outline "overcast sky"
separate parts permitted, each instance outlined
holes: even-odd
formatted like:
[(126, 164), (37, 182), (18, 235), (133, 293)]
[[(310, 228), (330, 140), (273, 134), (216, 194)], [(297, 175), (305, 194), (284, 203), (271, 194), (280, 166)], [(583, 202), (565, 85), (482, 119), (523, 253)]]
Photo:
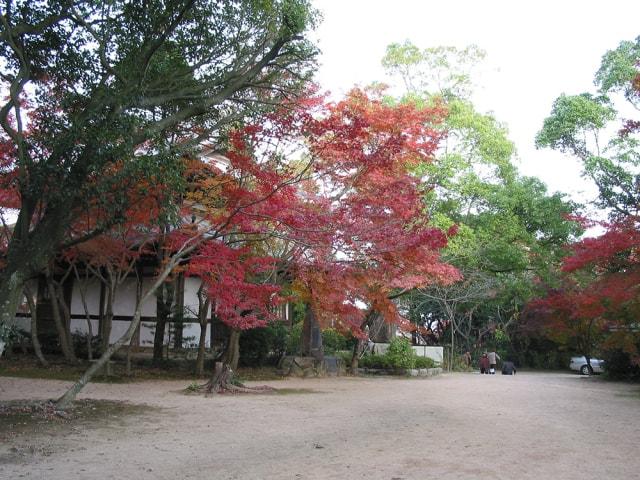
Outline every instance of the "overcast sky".
[(335, 95), (341, 95), (355, 85), (366, 85), (374, 81), (391, 81), (384, 74), (380, 62), (388, 44), (408, 40), (420, 48), (450, 45), (461, 48), (473, 43), (487, 51), (486, 68), (481, 77), (475, 79), (479, 87), (473, 100), (481, 111), (492, 111), (499, 121), (506, 123), (518, 150), (520, 171), (526, 175), (537, 176), (547, 183), (551, 191), (564, 191), (579, 199), (593, 197), (595, 191), (579, 179), (579, 164), (572, 159), (548, 150), (536, 151), (533, 144), (535, 135), (548, 115), (553, 101), (561, 93), (574, 94), (593, 90), (593, 78), (604, 52), (615, 47), (623, 40), (634, 40), (640, 33), (640, 1), (603, 0), (599, 1), (543, 0), (532, 2), (485, 0), (443, 0), (439, 1), (399, 0), (313, 0), (316, 7), (323, 13), (324, 19), (316, 33), (322, 53), (317, 79), (321, 86)]

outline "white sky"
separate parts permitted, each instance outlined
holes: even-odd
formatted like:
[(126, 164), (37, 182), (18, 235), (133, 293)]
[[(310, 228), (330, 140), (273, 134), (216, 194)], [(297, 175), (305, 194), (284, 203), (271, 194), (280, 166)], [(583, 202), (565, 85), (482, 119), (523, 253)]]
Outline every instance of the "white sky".
[(617, 47), (621, 40), (634, 40), (640, 33), (640, 2), (615, 0), (585, 1), (565, 0), (526, 2), (514, 0), (444, 0), (435, 1), (403, 0), (313, 0), (314, 5), (323, 13), (324, 19), (316, 33), (322, 53), (317, 80), (324, 89), (341, 96), (355, 85), (366, 85), (374, 81), (391, 81), (384, 74), (381, 63), (387, 44), (409, 40), (419, 48), (452, 45), (461, 48), (473, 43), (487, 51), (486, 70), (481, 78), (475, 78), (478, 89), (473, 100), (480, 111), (492, 111), (497, 119), (507, 125), (518, 150), (520, 171), (524, 174), (541, 178), (549, 187), (550, 191), (564, 191), (579, 200), (593, 199), (596, 190), (580, 179), (578, 161), (549, 150), (536, 151), (533, 139), (551, 110), (552, 103), (561, 93), (574, 94), (593, 90), (593, 78), (604, 52)]

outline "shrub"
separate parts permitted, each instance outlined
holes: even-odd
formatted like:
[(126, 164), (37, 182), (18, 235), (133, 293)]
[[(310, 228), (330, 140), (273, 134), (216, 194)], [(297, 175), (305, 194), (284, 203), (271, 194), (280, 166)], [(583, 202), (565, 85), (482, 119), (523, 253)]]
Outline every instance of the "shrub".
[(393, 338), (385, 355), (390, 365), (394, 368), (409, 369), (415, 368), (415, 364), (417, 356), (414, 351), (409, 340), (402, 338)]
[(353, 352), (349, 350), (344, 350), (335, 352), (336, 356), (341, 359), (344, 365), (350, 365), (352, 360), (353, 354)]
[(286, 354), (291, 355), (296, 355), (300, 352), (301, 348), (302, 329), (303, 323), (299, 322), (294, 324), (289, 332), (288, 336), (286, 340)]
[[(88, 355), (87, 340), (90, 334), (77, 330), (72, 333), (72, 340), (74, 352), (79, 358), (88, 359)], [(100, 336), (93, 336), (91, 339), (91, 345), (93, 358), (98, 358), (103, 354)]]
[(0, 323), (0, 340), (6, 343), (8, 348), (9, 347), (16, 342), (23, 336), (17, 326), (9, 324), (4, 323)]
[(426, 357), (418, 357), (412, 347), (408, 339), (397, 338), (392, 340), (387, 352), (383, 355), (378, 355), (372, 354), (366, 355), (360, 359), (359, 366), (363, 368), (382, 369), (396, 369), (431, 368), (436, 366), (435, 362), (431, 359)]
[(322, 339), (324, 351), (325, 354), (334, 354), (335, 352), (347, 349), (347, 345), (348, 339), (342, 334), (338, 330), (331, 328), (329, 328), (322, 331)]
[(617, 379), (637, 380), (640, 379), (640, 366), (633, 364), (630, 355), (622, 350), (617, 349), (606, 351), (604, 355), (605, 365), (605, 371), (610, 378)]
[(263, 328), (257, 328), (244, 331), (240, 337), (240, 357), (239, 362), (240, 366), (253, 367), (268, 365), (275, 365), (285, 352), (287, 343), (287, 338), (289, 334), (287, 326), (279, 322), (275, 322)]
[(393, 368), (393, 365), (390, 364), (389, 360), (386, 355), (380, 355), (370, 354), (362, 357), (359, 361), (359, 366), (362, 368), (380, 369), (384, 369)]
[(417, 356), (415, 359), (415, 366), (414, 368), (424, 369), (425, 368), (432, 368), (436, 367), (436, 365), (435, 361), (428, 357), (421, 357)]

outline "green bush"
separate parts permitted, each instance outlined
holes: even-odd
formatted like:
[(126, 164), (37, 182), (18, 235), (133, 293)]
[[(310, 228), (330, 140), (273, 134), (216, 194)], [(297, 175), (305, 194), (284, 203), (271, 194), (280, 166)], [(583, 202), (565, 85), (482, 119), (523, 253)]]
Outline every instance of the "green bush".
[(394, 368), (409, 369), (415, 368), (415, 364), (417, 356), (414, 351), (409, 340), (402, 338), (393, 338), (385, 355), (390, 365)]
[(7, 347), (9, 347), (13, 344), (18, 342), (23, 335), (17, 326), (10, 324), (4, 323), (0, 323), (0, 340), (6, 343)]
[(363, 368), (378, 369), (383, 369), (394, 368), (389, 361), (386, 355), (380, 355), (370, 354), (362, 357), (359, 361), (359, 367)]
[(342, 334), (337, 330), (332, 328), (328, 328), (322, 331), (322, 339), (324, 351), (325, 354), (333, 354), (338, 351), (347, 350), (347, 345), (348, 339)]
[(294, 324), (289, 332), (288, 336), (286, 340), (286, 354), (291, 355), (295, 355), (299, 354), (301, 350), (301, 346), (302, 332), (303, 322), (299, 322)]
[(343, 363), (343, 364), (348, 366), (351, 365), (352, 358), (354, 353), (350, 350), (341, 350), (343, 351), (339, 351), (335, 352), (335, 356), (341, 359)]
[[(87, 341), (89, 334), (77, 330), (72, 333), (72, 342), (74, 351), (77, 357), (85, 359), (88, 359), (88, 354)], [(102, 355), (101, 340), (99, 336), (93, 336), (91, 339), (92, 354), (93, 358), (97, 358)]]
[(436, 367), (436, 363), (431, 358), (427, 357), (421, 357), (417, 356), (415, 360), (415, 366), (414, 368), (422, 369), (427, 368), (432, 368)]
[(240, 354), (239, 365), (245, 367), (255, 367), (269, 365), (275, 365), (286, 350), (289, 333), (287, 326), (279, 322), (275, 322), (263, 328), (257, 328), (244, 331), (240, 337)]
[(608, 376), (613, 379), (638, 380), (640, 379), (640, 366), (632, 364), (630, 355), (622, 350), (617, 349), (606, 351), (603, 356), (605, 361), (605, 370)]
[[(337, 329), (329, 328), (322, 331), (322, 340), (324, 353), (332, 355), (337, 352), (347, 350), (349, 347), (350, 339), (341, 334)], [(289, 355), (296, 355), (300, 353), (301, 349), (303, 322), (295, 323), (288, 334), (286, 341), (286, 353)]]
[(380, 369), (397, 369), (432, 368), (436, 366), (435, 362), (431, 359), (426, 357), (418, 357), (413, 349), (409, 340), (397, 338), (392, 340), (386, 353), (382, 355), (369, 354), (362, 357), (359, 362), (359, 366), (363, 368)]

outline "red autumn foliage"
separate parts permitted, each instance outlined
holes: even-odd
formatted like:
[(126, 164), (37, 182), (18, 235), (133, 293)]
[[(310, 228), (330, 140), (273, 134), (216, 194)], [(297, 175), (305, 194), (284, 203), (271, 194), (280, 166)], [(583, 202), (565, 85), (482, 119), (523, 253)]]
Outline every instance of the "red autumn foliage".
[[(445, 113), (442, 107), (420, 108), (410, 105), (390, 106), (356, 89), (343, 101), (327, 105), (315, 97), (279, 109), (258, 125), (250, 125), (229, 134), (228, 149), (219, 153), (207, 148), (199, 159), (186, 159), (185, 175), (189, 190), (181, 205), (182, 226), (166, 237), (168, 251), (176, 251), (189, 242), (197, 246), (182, 269), (203, 279), (219, 319), (238, 330), (262, 326), (273, 317), (272, 310), (280, 301), (281, 275), (295, 280), (295, 291), (309, 303), (322, 323), (338, 320), (343, 329), (358, 334), (367, 310), (375, 310), (391, 322), (403, 322), (390, 296), (396, 290), (406, 290), (435, 282), (449, 283), (459, 277), (457, 270), (441, 261), (438, 253), (456, 229), (445, 232), (430, 226), (424, 211), (419, 179), (408, 173), (410, 166), (431, 161), (442, 134), (438, 127)], [(152, 244), (164, 234), (155, 222), (169, 193), (152, 184), (131, 184), (127, 189), (128, 201), (122, 225), (65, 251), (69, 260), (79, 259), (96, 264), (123, 265), (139, 254), (139, 246)], [(107, 194), (77, 214), (68, 239), (80, 238), (106, 222), (99, 207), (109, 200)], [(3, 166), (4, 186), (11, 187), (10, 166)]]
[(615, 224), (602, 224), (607, 228), (606, 232), (598, 237), (585, 239), (572, 245), (573, 254), (564, 259), (563, 270), (566, 274), (560, 288), (551, 291), (543, 298), (536, 300), (529, 305), (529, 317), (537, 320), (538, 330), (550, 337), (563, 342), (574, 342), (588, 352), (591, 346), (584, 343), (600, 337), (603, 348), (622, 348), (636, 363), (640, 363), (640, 356), (638, 351), (637, 320), (640, 307), (638, 300), (640, 285), (640, 232), (638, 228), (638, 218), (630, 217)]
[[(344, 329), (358, 334), (367, 309), (375, 309), (391, 322), (403, 321), (389, 297), (393, 289), (408, 289), (434, 282), (450, 282), (460, 276), (454, 268), (440, 261), (438, 251), (447, 243), (447, 234), (430, 226), (424, 212), (418, 179), (408, 174), (408, 166), (431, 160), (441, 135), (436, 128), (444, 113), (440, 107), (421, 109), (408, 105), (390, 106), (356, 89), (344, 101), (323, 106), (315, 99), (278, 111), (263, 124), (249, 126), (230, 134), (230, 148), (223, 156), (209, 155), (191, 165), (190, 175), (192, 186), (185, 207), (198, 216), (193, 229), (204, 228), (203, 246), (190, 259), (190, 272), (204, 278), (210, 272), (207, 287), (221, 320), (236, 328), (242, 329), (264, 324), (278, 298), (278, 283), (274, 277), (265, 282), (266, 272), (256, 271), (257, 267), (279, 262), (279, 268), (295, 279), (295, 291), (311, 305), (318, 319), (325, 324), (335, 320)], [(268, 249), (269, 243), (276, 243), (281, 252), (279, 258), (258, 253)], [(185, 231), (179, 239), (182, 243), (190, 234)]]
[(310, 211), (311, 225), (331, 236), (328, 243), (315, 243), (318, 237), (310, 236), (309, 243), (314, 246), (300, 254), (296, 272), (301, 289), (322, 323), (337, 319), (341, 327), (358, 335), (367, 310), (373, 309), (384, 316), (387, 321), (399, 324), (402, 320), (389, 296), (394, 289), (409, 289), (435, 282), (452, 282), (460, 276), (454, 268), (440, 261), (438, 252), (447, 242), (446, 233), (430, 226), (424, 212), (418, 179), (408, 173), (408, 166), (431, 161), (441, 135), (437, 128), (445, 111), (439, 107), (419, 109), (411, 105), (390, 106), (355, 89), (344, 101), (327, 106), (323, 115), (315, 118), (306, 129), (315, 174), (314, 184), (306, 189), (304, 201)]

